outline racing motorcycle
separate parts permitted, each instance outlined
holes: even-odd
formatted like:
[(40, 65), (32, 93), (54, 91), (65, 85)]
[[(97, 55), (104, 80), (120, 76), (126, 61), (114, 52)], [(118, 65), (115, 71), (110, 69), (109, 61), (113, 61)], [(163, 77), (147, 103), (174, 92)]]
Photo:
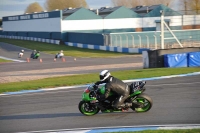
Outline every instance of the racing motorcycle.
[(30, 56), (30, 58), (34, 59), (38, 59), (40, 55), (40, 52), (38, 50), (36, 53), (32, 53)]
[(103, 113), (117, 112), (121, 112), (128, 111), (129, 108), (136, 112), (146, 112), (150, 110), (153, 104), (153, 103), (152, 99), (146, 94), (142, 92), (144, 92), (146, 88), (144, 86), (146, 83), (146, 81), (140, 81), (138, 82), (133, 82), (133, 83), (129, 85), (130, 90), (130, 94), (128, 98), (126, 99), (124, 103), (129, 102), (127, 103), (132, 103), (132, 106), (130, 107), (126, 107), (126, 106), (120, 109), (116, 109), (112, 107), (113, 103), (116, 98), (116, 95), (112, 92), (110, 92), (109, 97), (102, 101), (102, 100), (97, 99), (99, 94), (100, 95), (105, 94), (105, 85), (104, 85), (100, 87), (96, 88), (94, 84), (90, 84), (84, 91), (82, 95), (82, 99), (79, 103), (78, 107), (80, 112), (85, 115), (88, 116), (94, 115), (98, 113), (100, 111)]

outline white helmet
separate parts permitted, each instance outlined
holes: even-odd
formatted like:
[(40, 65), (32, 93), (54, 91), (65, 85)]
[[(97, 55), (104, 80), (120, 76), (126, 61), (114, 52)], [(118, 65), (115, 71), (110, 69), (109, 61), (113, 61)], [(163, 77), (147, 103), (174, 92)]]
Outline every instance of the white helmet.
[(111, 75), (109, 71), (108, 70), (104, 70), (100, 72), (100, 81), (104, 81), (110, 77)]
[(21, 52), (24, 52), (24, 50), (21, 50)]

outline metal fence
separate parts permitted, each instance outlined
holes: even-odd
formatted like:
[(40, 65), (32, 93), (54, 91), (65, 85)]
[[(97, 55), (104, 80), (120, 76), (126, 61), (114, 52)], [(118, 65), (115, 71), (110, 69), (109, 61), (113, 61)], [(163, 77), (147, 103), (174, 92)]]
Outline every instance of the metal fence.
[[(107, 45), (115, 47), (137, 48), (144, 48), (157, 49), (161, 49), (161, 36), (160, 38), (161, 32), (159, 31), (153, 31), (149, 32), (141, 32), (123, 33), (115, 33), (104, 35), (105, 45)], [(183, 46), (184, 47), (200, 47), (200, 29), (198, 30), (179, 30), (173, 31), (176, 36)], [(165, 31), (165, 33), (164, 33), (166, 40), (165, 38), (164, 48), (179, 48), (180, 46), (170, 33), (169, 31)]]

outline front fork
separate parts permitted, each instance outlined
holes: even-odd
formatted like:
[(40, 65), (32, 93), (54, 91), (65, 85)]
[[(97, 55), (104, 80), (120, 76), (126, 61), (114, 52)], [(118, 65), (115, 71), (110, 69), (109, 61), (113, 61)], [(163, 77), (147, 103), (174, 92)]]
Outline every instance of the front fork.
[(104, 110), (106, 109), (102, 106), (101, 106), (99, 102), (98, 103), (94, 103), (94, 105), (98, 107), (99, 109), (103, 111)]

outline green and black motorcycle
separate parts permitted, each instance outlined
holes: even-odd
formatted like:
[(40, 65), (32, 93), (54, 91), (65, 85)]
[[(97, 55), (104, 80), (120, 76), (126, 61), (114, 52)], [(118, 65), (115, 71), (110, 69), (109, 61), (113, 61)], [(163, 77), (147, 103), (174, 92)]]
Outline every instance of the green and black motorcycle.
[(103, 101), (99, 100), (97, 100), (97, 96), (105, 93), (105, 85), (99, 88), (95, 88), (94, 85), (94, 84), (89, 85), (84, 91), (82, 95), (82, 101), (80, 101), (78, 107), (80, 112), (85, 115), (89, 116), (97, 114), (100, 110), (104, 113), (117, 112), (123, 112), (126, 110), (127, 112), (129, 108), (136, 112), (146, 112), (150, 110), (153, 104), (153, 103), (152, 99), (146, 94), (142, 92), (144, 92), (146, 88), (143, 86), (147, 83), (145, 81), (141, 81), (139, 82), (135, 82), (130, 85), (129, 84), (130, 89), (130, 93), (129, 97), (125, 100), (125, 102), (132, 103), (132, 106), (130, 107), (125, 107), (121, 109), (114, 109), (112, 106), (113, 102), (116, 98), (116, 96), (112, 92), (110, 93), (108, 98)]
[(31, 53), (30, 58), (34, 59), (38, 59), (40, 55), (40, 51), (37, 51), (34, 53), (35, 52)]

